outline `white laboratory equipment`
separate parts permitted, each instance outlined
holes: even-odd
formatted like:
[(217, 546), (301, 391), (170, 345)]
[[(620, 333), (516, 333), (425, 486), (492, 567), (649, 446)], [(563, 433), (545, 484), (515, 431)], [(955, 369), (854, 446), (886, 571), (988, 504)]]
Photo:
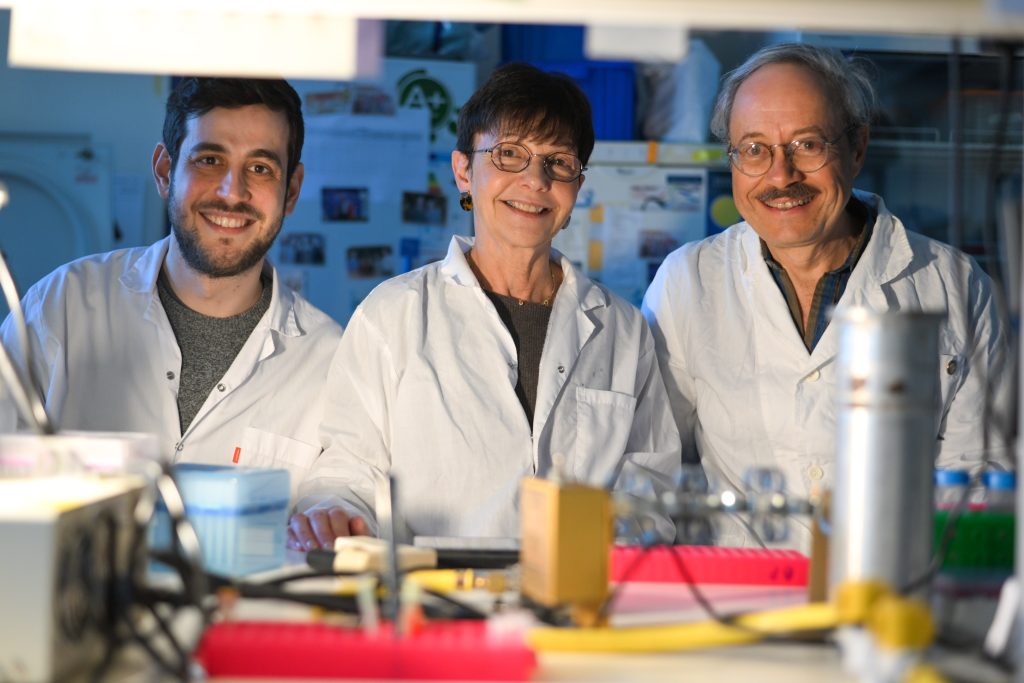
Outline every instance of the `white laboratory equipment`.
[(832, 505), (829, 559), (829, 584), (832, 591), (845, 582), (859, 580), (882, 581), (893, 590), (901, 591), (913, 584), (924, 587), (931, 559), (934, 504), (932, 485), (936, 450), (934, 397), (937, 393), (939, 327), (942, 315), (910, 312), (877, 312), (856, 306), (837, 313), (832, 324), (838, 324), (840, 340), (837, 362), (836, 486)]

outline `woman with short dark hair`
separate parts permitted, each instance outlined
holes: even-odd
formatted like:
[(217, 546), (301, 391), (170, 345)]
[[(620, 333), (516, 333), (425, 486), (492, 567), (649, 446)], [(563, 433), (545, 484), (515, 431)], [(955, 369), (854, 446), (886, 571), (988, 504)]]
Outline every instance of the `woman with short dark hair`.
[[(387, 281), (374, 290), (353, 315), (330, 372), (331, 396), (322, 434), (325, 451), (310, 478), (317, 483), (300, 492), (323, 500), (325, 492), (374, 527), (374, 482), (380, 472), (394, 474), (398, 483), (397, 513), (407, 535), (502, 537), (519, 536), (518, 490), (522, 477), (559, 474), (601, 486), (620, 486), (629, 481), (656, 491), (670, 484), (680, 465), (680, 445), (655, 357), (652, 336), (639, 310), (585, 276), (551, 246), (555, 236), (568, 226), (595, 138), (586, 96), (570, 78), (523, 65), (500, 67), (462, 109), (452, 165), (464, 209), (473, 213), (476, 238), (454, 237), (445, 259)], [(662, 519), (657, 532), (670, 541), (675, 529)], [(329, 542), (335, 533), (328, 528), (316, 541)]]

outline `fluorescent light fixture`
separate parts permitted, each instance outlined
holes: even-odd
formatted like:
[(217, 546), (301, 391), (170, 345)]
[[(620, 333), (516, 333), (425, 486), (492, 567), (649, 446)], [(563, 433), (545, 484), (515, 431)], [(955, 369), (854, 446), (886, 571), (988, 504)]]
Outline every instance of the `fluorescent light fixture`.
[(178, 0), (171, 2), (131, 2), (124, 0), (94, 0), (71, 3), (54, 0), (13, 0), (8, 61), (10, 66), (89, 71), (234, 76), (263, 76), (339, 80), (374, 77), (379, 72), (383, 46), (383, 21), (359, 19), (321, 4), (287, 9), (287, 3)]
[(688, 49), (688, 33), (685, 27), (677, 25), (654, 26), (646, 25), (627, 25), (588, 25), (585, 31), (584, 48), (587, 58), (597, 60), (624, 60), (677, 63), (686, 57)]

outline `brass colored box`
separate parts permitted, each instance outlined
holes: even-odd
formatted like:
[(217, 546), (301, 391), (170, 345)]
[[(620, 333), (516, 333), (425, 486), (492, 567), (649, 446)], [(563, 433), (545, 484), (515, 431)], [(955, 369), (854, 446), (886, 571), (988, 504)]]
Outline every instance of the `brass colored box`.
[(521, 540), (522, 592), (536, 603), (551, 607), (566, 604), (596, 608), (605, 600), (608, 590), (609, 556), (613, 533), (611, 505), (608, 493), (604, 490), (576, 483), (563, 483), (542, 479), (530, 478), (523, 481), (521, 489)]

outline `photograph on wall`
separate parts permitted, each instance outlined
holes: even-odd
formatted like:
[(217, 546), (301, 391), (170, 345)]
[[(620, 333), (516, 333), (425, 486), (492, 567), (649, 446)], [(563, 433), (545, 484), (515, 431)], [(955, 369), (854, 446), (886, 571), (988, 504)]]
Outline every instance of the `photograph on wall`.
[(635, 182), (629, 186), (629, 205), (640, 210), (651, 210), (666, 209), (668, 205), (668, 189), (665, 183), (646, 180), (639, 182)]
[(331, 90), (307, 93), (305, 97), (305, 104), (304, 108), (306, 115), (313, 115), (351, 112), (352, 108), (353, 92), (347, 84)]
[(330, 90), (305, 93), (305, 107), (307, 115), (342, 114), (372, 114), (395, 115), (396, 107), (393, 96), (380, 87), (372, 84), (352, 83), (343, 83)]
[(667, 196), (665, 208), (670, 210), (699, 212), (703, 210), (703, 205), (705, 194), (705, 180), (703, 174), (669, 174), (666, 179)]
[(279, 262), (283, 264), (316, 265), (323, 265), (325, 261), (325, 240), (323, 234), (299, 232), (283, 234), (279, 239)]
[(389, 93), (379, 87), (369, 84), (353, 84), (354, 92), (354, 97), (352, 105), (352, 113), (358, 114), (394, 115), (396, 110), (395, 101)]
[(350, 188), (324, 187), (321, 191), (322, 220), (326, 221), (345, 222), (365, 222), (369, 220), (369, 192), (366, 187)]
[(655, 259), (659, 264), (670, 253), (679, 246), (678, 241), (668, 231), (653, 229), (642, 229), (639, 233), (639, 250), (638, 257), (645, 259)]
[(307, 276), (305, 270), (299, 267), (293, 266), (283, 266), (277, 268), (277, 275), (283, 285), (288, 287), (297, 293), (308, 296), (309, 292), (307, 282)]
[(442, 226), (446, 223), (447, 207), (447, 198), (441, 194), (410, 192), (402, 192), (402, 220), (407, 223)]
[(376, 245), (372, 246), (351, 247), (347, 251), (347, 266), (349, 277), (354, 278), (385, 278), (394, 275), (393, 251), (391, 245)]

